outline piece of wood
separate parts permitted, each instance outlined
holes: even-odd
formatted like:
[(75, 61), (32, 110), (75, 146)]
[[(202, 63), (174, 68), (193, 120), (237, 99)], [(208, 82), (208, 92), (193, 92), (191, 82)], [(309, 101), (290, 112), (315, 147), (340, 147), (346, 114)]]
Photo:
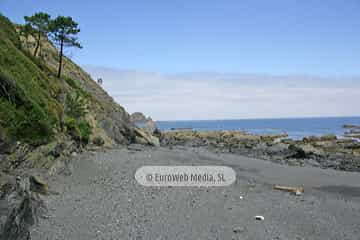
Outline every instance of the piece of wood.
[(302, 187), (294, 187), (286, 186), (276, 185), (275, 184), (274, 189), (279, 190), (291, 192), (296, 194), (301, 193), (305, 192), (304, 191), (304, 188)]

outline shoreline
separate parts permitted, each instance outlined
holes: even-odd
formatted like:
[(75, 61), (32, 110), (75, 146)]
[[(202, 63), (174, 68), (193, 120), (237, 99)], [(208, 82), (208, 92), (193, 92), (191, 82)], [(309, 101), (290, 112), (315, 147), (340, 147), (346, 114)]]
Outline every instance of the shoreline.
[(218, 153), (232, 153), (238, 155), (256, 158), (290, 166), (312, 166), (316, 167), (347, 171), (356, 171), (360, 172), (360, 141), (349, 138), (339, 138), (335, 135), (313, 136), (305, 137), (300, 140), (289, 139), (287, 134), (274, 134), (260, 135), (248, 133), (241, 131), (205, 131), (183, 130), (176, 130), (171, 131), (163, 132), (160, 138), (161, 146), (173, 147), (174, 146), (181, 146), (202, 147)]

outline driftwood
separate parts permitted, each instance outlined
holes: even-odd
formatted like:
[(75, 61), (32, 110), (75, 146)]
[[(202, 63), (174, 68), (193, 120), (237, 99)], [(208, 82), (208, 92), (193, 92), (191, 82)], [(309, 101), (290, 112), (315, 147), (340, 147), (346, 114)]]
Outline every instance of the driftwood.
[(276, 185), (275, 184), (274, 189), (279, 190), (285, 191), (293, 193), (297, 195), (301, 195), (304, 191), (304, 188), (302, 187), (294, 187), (286, 186)]

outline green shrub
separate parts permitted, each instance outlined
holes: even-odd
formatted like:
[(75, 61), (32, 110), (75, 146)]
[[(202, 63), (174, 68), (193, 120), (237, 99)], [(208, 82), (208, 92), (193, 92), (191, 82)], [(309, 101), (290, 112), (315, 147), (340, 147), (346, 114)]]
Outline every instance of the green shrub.
[(67, 131), (74, 139), (75, 140), (86, 144), (89, 142), (89, 138), (91, 133), (91, 127), (86, 121), (82, 120), (77, 120), (73, 118), (69, 117), (66, 117), (65, 122), (65, 126)]
[(65, 112), (67, 115), (76, 119), (83, 117), (86, 113), (86, 102), (79, 92), (75, 92), (74, 94), (68, 94), (66, 98), (66, 103)]
[(82, 142), (87, 144), (89, 142), (89, 138), (91, 133), (91, 126), (85, 121), (80, 121), (78, 124), (78, 128), (80, 133), (81, 139)]
[(76, 140), (76, 141), (80, 141), (81, 139), (80, 132), (77, 126), (76, 120), (70, 117), (66, 117), (65, 120), (64, 125), (65, 123), (66, 130), (69, 135), (73, 137), (72, 138)]

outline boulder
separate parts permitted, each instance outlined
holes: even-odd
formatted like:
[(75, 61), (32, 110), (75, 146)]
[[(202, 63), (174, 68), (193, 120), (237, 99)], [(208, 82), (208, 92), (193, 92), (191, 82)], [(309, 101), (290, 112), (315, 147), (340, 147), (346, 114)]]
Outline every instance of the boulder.
[(147, 119), (146, 117), (143, 113), (139, 112), (135, 112), (131, 114), (130, 117), (130, 121), (134, 123), (144, 123), (148, 121), (148, 117)]
[(99, 146), (103, 146), (105, 142), (103, 138), (98, 136), (99, 137), (95, 137), (92, 142), (93, 142), (94, 145)]
[(157, 128), (155, 122), (151, 121), (147, 121), (143, 127), (144, 130), (151, 134), (154, 134), (154, 132)]
[(136, 136), (135, 138), (137, 143), (141, 144), (145, 144), (158, 147), (160, 144), (159, 139), (157, 137), (153, 136), (146, 132), (138, 128), (135, 128), (134, 131)]
[(44, 180), (37, 176), (30, 176), (29, 178), (30, 186), (30, 190), (33, 192), (39, 193), (44, 195), (48, 195), (49, 193), (49, 189), (47, 184)]

